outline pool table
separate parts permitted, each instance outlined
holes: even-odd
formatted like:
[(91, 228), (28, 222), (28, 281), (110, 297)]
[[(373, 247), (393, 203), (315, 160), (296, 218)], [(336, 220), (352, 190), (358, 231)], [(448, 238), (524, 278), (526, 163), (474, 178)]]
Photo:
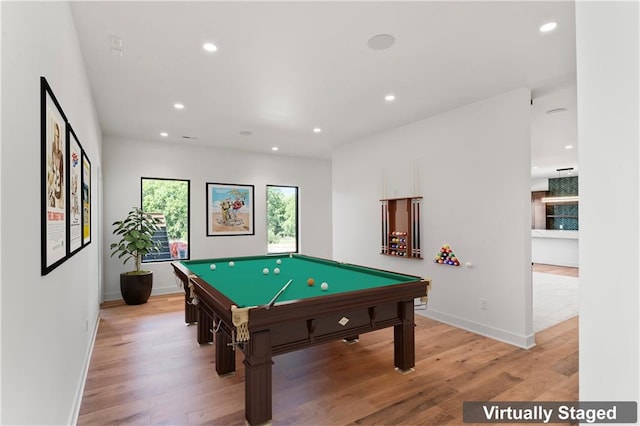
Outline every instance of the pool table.
[[(429, 279), (301, 255), (259, 256), (193, 260), (172, 263), (175, 275), (185, 292), (185, 322), (198, 322), (197, 339), (200, 344), (212, 342), (215, 333), (215, 358), (216, 372), (220, 375), (235, 372), (235, 349), (243, 350), (245, 371), (245, 415), (249, 425), (264, 423), (272, 418), (272, 384), (271, 369), (273, 356), (334, 340), (356, 341), (360, 334), (388, 327), (394, 327), (394, 363), (397, 370), (404, 372), (412, 370), (415, 364), (414, 335), (414, 299), (426, 297), (430, 283)], [(328, 288), (322, 289), (322, 283), (327, 283)], [(310, 277), (314, 280), (313, 286), (308, 282)]]

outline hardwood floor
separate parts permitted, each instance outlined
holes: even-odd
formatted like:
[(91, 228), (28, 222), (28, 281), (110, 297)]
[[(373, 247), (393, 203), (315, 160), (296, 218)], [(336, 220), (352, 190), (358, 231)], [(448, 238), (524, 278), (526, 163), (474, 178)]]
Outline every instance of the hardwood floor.
[[(393, 330), (387, 329), (362, 335), (359, 343), (352, 345), (334, 342), (274, 357), (273, 374), (273, 425), (399, 425), (462, 424), (462, 402), (473, 400), (514, 401), (518, 400), (569, 401), (578, 399), (578, 319), (574, 318), (536, 334), (537, 347), (524, 350), (416, 315), (416, 371), (407, 375), (398, 374), (393, 367)], [(81, 406), (78, 424), (244, 425), (244, 372), (241, 352), (237, 353), (236, 374), (218, 378), (214, 368), (214, 349), (212, 345), (199, 346), (196, 342), (196, 326), (184, 326), (183, 295), (153, 296), (146, 305), (132, 306), (112, 304), (102, 309), (100, 323)]]
[(552, 274), (570, 276), (575, 277), (579, 277), (579, 268), (571, 267), (566, 267), (553, 265), (539, 264), (533, 264), (532, 269), (535, 272), (547, 273)]

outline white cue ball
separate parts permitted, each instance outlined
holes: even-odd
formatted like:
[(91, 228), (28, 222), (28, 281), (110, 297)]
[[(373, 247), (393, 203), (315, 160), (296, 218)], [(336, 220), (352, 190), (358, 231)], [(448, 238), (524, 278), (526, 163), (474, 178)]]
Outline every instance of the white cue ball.
[(216, 269), (216, 265), (215, 264), (211, 264), (210, 267), (211, 270), (215, 270)]
[(232, 261), (230, 261), (229, 264), (230, 267), (234, 267), (235, 263)]
[(277, 259), (276, 262), (276, 264), (280, 265), (282, 263), (281, 259)]
[(280, 273), (280, 269), (278, 268), (274, 268), (274, 274), (278, 274)]
[(269, 270), (268, 268), (264, 268), (263, 270), (263, 274), (267, 275), (268, 273), (269, 275)]
[(328, 284), (325, 282), (324, 281), (321, 285), (321, 290), (325, 291), (328, 290)]

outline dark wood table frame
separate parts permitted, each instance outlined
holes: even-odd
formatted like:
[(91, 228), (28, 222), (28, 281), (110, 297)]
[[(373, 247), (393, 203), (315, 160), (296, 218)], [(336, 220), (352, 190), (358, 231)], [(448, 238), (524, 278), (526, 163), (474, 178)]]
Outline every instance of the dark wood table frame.
[(415, 366), (414, 299), (426, 296), (431, 281), (416, 277), (416, 281), (394, 285), (294, 301), (279, 302), (269, 309), (258, 307), (249, 310), (249, 339), (244, 342), (235, 342), (235, 328), (232, 321), (231, 307), (234, 303), (215, 288), (196, 276), (180, 263), (171, 263), (177, 278), (182, 281), (185, 292), (185, 321), (189, 323), (198, 322), (197, 341), (201, 344), (213, 342), (215, 333), (215, 362), (217, 374), (224, 375), (236, 371), (234, 348), (240, 348), (244, 352), (245, 380), (245, 416), (250, 426), (267, 422), (272, 418), (272, 357), (277, 355), (330, 341), (341, 339), (353, 340), (361, 334), (389, 327), (394, 327), (394, 366), (402, 372), (410, 371)]

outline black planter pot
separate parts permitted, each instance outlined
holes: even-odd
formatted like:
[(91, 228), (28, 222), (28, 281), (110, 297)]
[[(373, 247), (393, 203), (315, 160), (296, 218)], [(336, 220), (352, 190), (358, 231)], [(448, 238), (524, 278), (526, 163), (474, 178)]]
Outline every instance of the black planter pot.
[(122, 297), (126, 304), (131, 305), (137, 305), (146, 303), (152, 291), (153, 279), (153, 273), (150, 271), (145, 272), (147, 273), (135, 275), (125, 273), (121, 273), (120, 278), (120, 286)]

